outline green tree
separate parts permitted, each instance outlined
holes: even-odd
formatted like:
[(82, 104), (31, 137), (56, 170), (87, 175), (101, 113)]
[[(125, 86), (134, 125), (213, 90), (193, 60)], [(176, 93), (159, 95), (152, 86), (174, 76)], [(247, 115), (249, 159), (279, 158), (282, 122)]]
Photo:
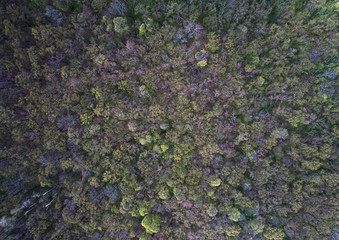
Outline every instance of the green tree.
[(117, 17), (113, 19), (114, 29), (116, 32), (121, 34), (126, 33), (129, 29), (126, 18), (122, 17)]
[(156, 233), (160, 231), (161, 220), (160, 216), (155, 214), (156, 215), (146, 215), (143, 219), (141, 223), (142, 225), (145, 229), (147, 233), (152, 234)]

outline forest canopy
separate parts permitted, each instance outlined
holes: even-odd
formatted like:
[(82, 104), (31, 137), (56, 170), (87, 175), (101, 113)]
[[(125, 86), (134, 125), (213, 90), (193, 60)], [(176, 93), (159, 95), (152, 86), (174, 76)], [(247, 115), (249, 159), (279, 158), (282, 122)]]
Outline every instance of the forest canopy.
[(331, 0), (191, 0), (184, 1), (153, 0), (0, 0), (0, 200), (0, 238), (6, 240), (72, 240), (76, 239), (159, 240), (286, 240), (339, 240), (338, 198), (339, 174), (338, 170), (339, 134), (338, 74), (339, 70), (338, 45), (338, 2)]

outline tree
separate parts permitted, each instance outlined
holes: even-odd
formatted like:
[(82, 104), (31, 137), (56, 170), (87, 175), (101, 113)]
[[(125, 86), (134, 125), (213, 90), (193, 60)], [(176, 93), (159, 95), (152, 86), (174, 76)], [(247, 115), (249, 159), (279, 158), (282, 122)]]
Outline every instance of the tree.
[(129, 29), (126, 18), (122, 17), (117, 17), (113, 19), (114, 27), (114, 29), (117, 33), (122, 34), (126, 33)]
[(143, 219), (141, 223), (141, 224), (145, 229), (147, 233), (152, 234), (156, 233), (160, 231), (161, 219), (159, 215), (153, 214), (155, 215), (146, 215)]

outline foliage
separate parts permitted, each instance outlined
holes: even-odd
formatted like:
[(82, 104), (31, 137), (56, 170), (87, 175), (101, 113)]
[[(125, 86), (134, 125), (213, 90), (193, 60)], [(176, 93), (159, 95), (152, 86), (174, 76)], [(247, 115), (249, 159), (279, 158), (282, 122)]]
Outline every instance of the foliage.
[(337, 237), (338, 167), (338, 66), (337, 2), (319, 0), (299, 1), (230, 0), (200, 1), (54, 0), (32, 0), (28, 1), (1, 1), (0, 27), (0, 190), (1, 200), (0, 239), (275, 239), (329, 239)]
[(265, 238), (270, 239), (279, 240), (277, 239), (282, 239), (286, 236), (285, 235), (282, 231), (281, 229), (271, 227), (267, 227), (265, 231), (263, 235), (264, 235)]
[(208, 41), (206, 45), (207, 49), (208, 49), (213, 53), (215, 53), (218, 49), (219, 51), (220, 45), (220, 36), (219, 36), (214, 32), (212, 32), (207, 34), (207, 41)]
[(144, 217), (141, 223), (143, 227), (144, 227), (147, 233), (152, 234), (159, 232), (160, 228), (161, 221), (160, 221), (161, 219), (159, 215), (148, 215)]
[(211, 187), (215, 187), (220, 186), (221, 182), (221, 179), (220, 178), (212, 177), (211, 177), (209, 181), (211, 182), (209, 183)]
[(240, 220), (241, 214), (238, 209), (234, 208), (231, 208), (228, 213), (228, 216), (230, 220), (234, 222), (238, 222)]
[(118, 33), (124, 33), (128, 31), (128, 29), (127, 20), (125, 18), (121, 17), (117, 17), (113, 19), (114, 26), (114, 30)]
[(239, 226), (235, 225), (229, 227), (227, 227), (226, 232), (227, 236), (234, 237), (239, 235), (241, 231), (241, 228)]
[(211, 217), (215, 217), (217, 215), (218, 211), (214, 206), (210, 206), (207, 210), (207, 214)]

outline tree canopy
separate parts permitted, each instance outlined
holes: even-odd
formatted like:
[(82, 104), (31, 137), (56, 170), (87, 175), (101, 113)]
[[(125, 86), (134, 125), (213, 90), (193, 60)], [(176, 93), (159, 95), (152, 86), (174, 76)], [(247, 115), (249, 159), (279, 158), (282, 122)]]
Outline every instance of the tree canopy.
[(338, 139), (339, 135), (338, 114), (338, 3), (333, 0), (202, 0), (174, 1), (156, 0), (12, 0), (0, 2), (0, 56), (0, 238), (8, 240), (21, 239), (118, 239), (214, 240), (229, 239), (305, 239), (324, 240), (339, 239), (338, 206)]

